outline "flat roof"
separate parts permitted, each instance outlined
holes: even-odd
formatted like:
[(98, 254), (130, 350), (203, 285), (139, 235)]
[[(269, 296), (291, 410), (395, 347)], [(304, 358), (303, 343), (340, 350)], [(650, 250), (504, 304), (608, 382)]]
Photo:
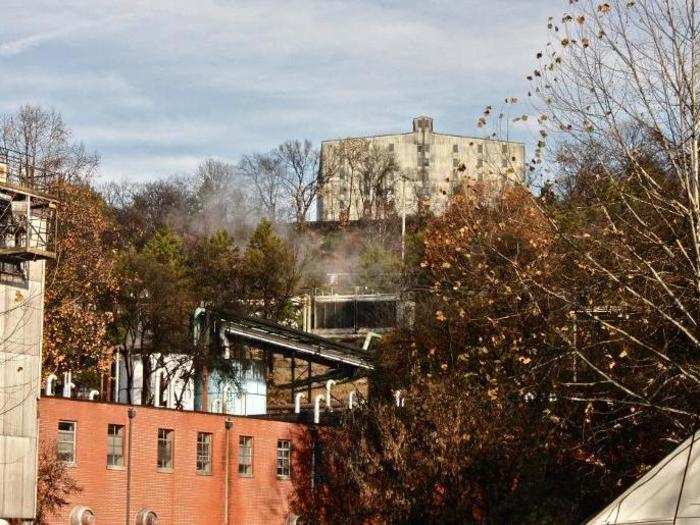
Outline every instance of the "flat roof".
[[(490, 137), (477, 137), (473, 136), (448, 133), (442, 133), (433, 131), (427, 133), (434, 135), (457, 138), (474, 140), (488, 142), (503, 143), (516, 144), (524, 146), (526, 143), (519, 141), (495, 139)], [(350, 136), (339, 138), (328, 139), (321, 141), (322, 146), (324, 143), (339, 142), (344, 140), (361, 139), (369, 139), (406, 136), (415, 134), (420, 132), (408, 131), (410, 132), (390, 133), (361, 136)]]

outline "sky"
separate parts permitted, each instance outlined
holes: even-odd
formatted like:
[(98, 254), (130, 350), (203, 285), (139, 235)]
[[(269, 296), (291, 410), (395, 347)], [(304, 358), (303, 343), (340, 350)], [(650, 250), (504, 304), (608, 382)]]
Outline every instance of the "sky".
[(76, 138), (101, 156), (100, 179), (142, 181), (192, 171), (207, 156), (235, 162), (244, 154), (268, 150), (289, 138), (307, 138), (316, 143), (328, 138), (409, 131), (412, 117), (426, 113), (434, 118), (436, 131), (479, 136), (476, 121), (486, 104), (496, 106), (507, 96), (520, 95), (527, 90), (525, 75), (535, 64), (534, 54), (547, 40), (546, 19), (562, 12), (564, 0), (424, 0), (420, 1), (354, 0), (118, 0), (4, 0), (0, 30), (0, 112), (11, 112), (27, 102), (60, 111)]

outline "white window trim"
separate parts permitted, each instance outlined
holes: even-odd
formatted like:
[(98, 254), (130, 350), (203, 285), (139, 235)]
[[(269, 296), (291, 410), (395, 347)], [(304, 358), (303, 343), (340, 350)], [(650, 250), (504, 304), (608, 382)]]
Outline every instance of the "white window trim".
[[(66, 466), (73, 467), (77, 466), (77, 421), (67, 420), (59, 420), (58, 423), (70, 423), (73, 425), (73, 429), (72, 434), (73, 434), (72, 447), (72, 461), (65, 461), (61, 460)], [(61, 432), (68, 432), (66, 431), (61, 431), (57, 426), (58, 437), (57, 442), (57, 454), (58, 452), (58, 443), (61, 442), (60, 439)]]

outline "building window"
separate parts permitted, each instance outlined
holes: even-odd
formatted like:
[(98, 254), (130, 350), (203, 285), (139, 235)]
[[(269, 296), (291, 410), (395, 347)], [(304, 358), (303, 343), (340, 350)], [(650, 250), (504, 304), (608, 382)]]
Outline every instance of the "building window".
[(459, 149), (458, 144), (454, 144), (452, 149), (453, 153), (458, 153), (459, 151)]
[(454, 168), (460, 167), (459, 166), (459, 159), (455, 158), (453, 158), (453, 162), (452, 163)]
[(252, 476), (253, 472), (253, 438), (250, 436), (240, 436), (239, 439), (239, 468), (238, 466), (239, 475), (244, 476)]
[(478, 159), (477, 162), (477, 168), (483, 168), (483, 159)]
[(107, 465), (113, 467), (124, 467), (124, 425), (110, 424), (108, 425), (107, 446)]
[(479, 144), (477, 148), (478, 153), (482, 154), (483, 152), (483, 144)]
[(394, 143), (389, 143), (388, 147), (388, 151), (390, 152), (394, 152)]
[(173, 469), (173, 453), (174, 431), (170, 429), (158, 429), (157, 463), (158, 469), (169, 470)]
[(76, 423), (69, 421), (58, 421), (58, 431), (57, 450), (58, 458), (62, 461), (69, 464), (75, 464), (76, 448)]
[(289, 478), (291, 470), (291, 442), (288, 440), (278, 440), (277, 445), (277, 476), (281, 478)]
[(502, 158), (502, 168), (507, 168), (508, 166), (508, 159), (504, 158), (503, 160)]
[(198, 432), (197, 439), (197, 448), (196, 452), (197, 456), (197, 464), (196, 469), (198, 474), (211, 474), (212, 470), (212, 434), (208, 433)]
[(429, 167), (430, 165), (430, 159), (428, 158), (424, 158), (423, 161), (423, 166), (425, 167)]
[(502, 144), (501, 149), (502, 149), (502, 153), (507, 154), (508, 152), (508, 145), (506, 144)]

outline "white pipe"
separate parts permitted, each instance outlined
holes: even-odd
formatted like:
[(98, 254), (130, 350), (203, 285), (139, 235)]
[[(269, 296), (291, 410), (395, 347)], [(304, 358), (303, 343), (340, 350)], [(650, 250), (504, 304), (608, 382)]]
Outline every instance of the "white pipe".
[(349, 410), (353, 410), (356, 392), (353, 390), (354, 391), (350, 391), (348, 398), (348, 406)]
[(314, 423), (319, 425), (320, 421), (320, 403), (324, 396), (320, 394), (316, 396), (314, 403)]
[(72, 381), (72, 372), (64, 372), (64, 374), (63, 397), (70, 398), (72, 394), (72, 389), (76, 386)]
[(231, 358), (230, 347), (230, 343), (227, 336), (226, 335), (225, 331), (222, 331), (220, 336), (223, 349), (223, 359), (228, 360)]
[(394, 395), (396, 407), (400, 407), (401, 405), (401, 396), (402, 398), (401, 390), (396, 390), (394, 393)]
[(336, 382), (335, 380), (329, 379), (326, 383), (326, 405), (329, 412), (333, 411), (332, 407), (331, 388)]
[(47, 377), (46, 381), (45, 394), (47, 396), (53, 396), (53, 389), (54, 383), (57, 379), (57, 376), (55, 374), (51, 374)]
[(94, 400), (96, 395), (99, 395), (99, 391), (96, 389), (91, 389), (88, 396), (89, 400)]
[(222, 393), (222, 412), (224, 413), (228, 413), (228, 403), (229, 399), (230, 385), (227, 384), (223, 386)]
[(120, 383), (121, 379), (120, 374), (120, 366), (121, 362), (120, 355), (117, 351), (115, 354), (115, 365), (114, 388), (114, 396), (112, 400), (114, 402), (119, 403)]
[(295, 413), (299, 415), (301, 408), (301, 398), (305, 396), (304, 392), (300, 392), (295, 394)]
[(365, 338), (362, 348), (364, 349), (362, 350), (368, 350), (370, 346), (372, 338), (376, 338), (381, 339), (382, 337), (381, 335), (377, 333), (372, 331), (368, 331)]
[(160, 398), (161, 394), (160, 389), (163, 370), (158, 369), (155, 374), (154, 379), (154, 407), (160, 407)]

